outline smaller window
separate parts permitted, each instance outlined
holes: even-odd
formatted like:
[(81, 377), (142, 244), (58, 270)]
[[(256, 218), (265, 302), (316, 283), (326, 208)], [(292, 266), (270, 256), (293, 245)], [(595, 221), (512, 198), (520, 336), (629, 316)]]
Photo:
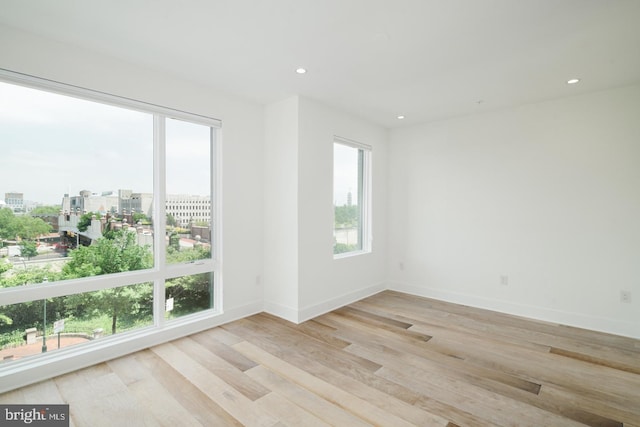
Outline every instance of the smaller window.
[(336, 137), (334, 141), (334, 245), (333, 253), (335, 257), (361, 252), (369, 252), (371, 247), (370, 183), (371, 179), (370, 168), (371, 148), (368, 146)]

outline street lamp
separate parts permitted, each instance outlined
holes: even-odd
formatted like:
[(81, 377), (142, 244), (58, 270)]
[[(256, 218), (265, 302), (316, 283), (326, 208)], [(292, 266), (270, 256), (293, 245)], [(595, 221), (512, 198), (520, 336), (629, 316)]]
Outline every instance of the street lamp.
[(46, 338), (46, 298), (44, 299), (44, 303), (43, 330), (43, 338), (42, 353), (46, 353), (47, 351)]
[[(45, 297), (44, 302), (43, 323), (43, 338), (42, 353), (46, 353), (47, 351), (46, 338), (46, 305), (47, 301)], [(43, 283), (47, 283), (49, 279), (45, 278), (44, 277)]]

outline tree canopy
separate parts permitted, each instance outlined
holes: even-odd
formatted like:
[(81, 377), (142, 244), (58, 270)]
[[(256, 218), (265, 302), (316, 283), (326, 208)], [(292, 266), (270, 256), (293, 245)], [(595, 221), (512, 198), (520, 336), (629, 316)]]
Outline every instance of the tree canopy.
[(82, 215), (78, 221), (77, 227), (79, 231), (86, 231), (91, 224), (92, 218), (95, 214), (95, 218), (100, 219), (102, 215), (98, 212), (87, 212)]
[(39, 206), (30, 211), (30, 215), (34, 216), (43, 215), (58, 215), (60, 212), (60, 206), (56, 206), (53, 205), (49, 206)]
[(8, 208), (2, 208), (0, 211), (0, 239), (15, 239), (17, 235), (17, 225), (14, 214), (12, 210)]
[(33, 240), (40, 236), (48, 233), (51, 231), (52, 227), (41, 219), (26, 215), (16, 216), (10, 208), (0, 209), (0, 239), (16, 239)]
[(335, 225), (348, 228), (356, 226), (358, 224), (359, 216), (359, 209), (357, 205), (345, 205), (341, 206), (334, 206), (334, 219)]
[[(0, 276), (5, 272), (11, 269), (12, 268), (12, 264), (6, 260), (5, 262), (5, 259), (0, 259)], [(1, 284), (0, 287), (2, 287)]]
[(151, 222), (150, 218), (145, 215), (146, 214), (140, 213), (133, 213), (132, 217), (132, 221), (134, 225), (139, 223), (146, 224), (150, 224)]
[(63, 272), (66, 278), (75, 278), (139, 270), (153, 267), (153, 256), (147, 247), (139, 246), (136, 242), (136, 237), (135, 233), (119, 230), (109, 234), (109, 238), (98, 239), (90, 246), (81, 246), (70, 252), (71, 259), (63, 268)]
[(23, 240), (20, 245), (21, 251), (21, 256), (26, 258), (29, 259), (36, 256), (38, 254), (37, 250), (37, 246), (35, 242), (33, 241), (27, 240)]
[(171, 214), (167, 213), (166, 216), (166, 222), (167, 226), (171, 226), (173, 227), (177, 226), (177, 222), (175, 218)]
[[(0, 260), (0, 287), (18, 286), (139, 270), (153, 268), (153, 255), (149, 247), (138, 245), (135, 232), (123, 230), (114, 230), (87, 247), (81, 246), (69, 252), (69, 258), (61, 269), (52, 266), (16, 265)], [(139, 283), (134, 285), (128, 285), (48, 299), (46, 304), (47, 316), (51, 319), (76, 319), (95, 326), (95, 319), (103, 319), (111, 323), (111, 333), (139, 323), (153, 321), (153, 283)], [(165, 282), (166, 298), (175, 298), (173, 315), (181, 315), (211, 308), (211, 273), (204, 273), (173, 278)], [(0, 345), (10, 339), (15, 339), (16, 333), (30, 327), (42, 327), (43, 301), (36, 300), (23, 303), (0, 307), (0, 341)], [(210, 249), (204, 245), (198, 245), (194, 248), (181, 250), (167, 249), (167, 263), (181, 263), (210, 257)]]

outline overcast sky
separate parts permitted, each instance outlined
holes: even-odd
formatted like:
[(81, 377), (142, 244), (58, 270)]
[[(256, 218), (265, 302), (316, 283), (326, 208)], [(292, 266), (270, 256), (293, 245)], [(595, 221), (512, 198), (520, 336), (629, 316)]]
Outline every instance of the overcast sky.
[(341, 144), (334, 143), (334, 205), (341, 206), (347, 204), (347, 196), (350, 191), (352, 194), (352, 205), (358, 205), (358, 149)]
[[(153, 192), (153, 151), (152, 140), (153, 122), (152, 115), (4, 83), (0, 83), (0, 197), (9, 192), (23, 193), (26, 200), (47, 204), (60, 204), (64, 194), (76, 195), (82, 190), (89, 190), (95, 193), (128, 188), (136, 192)], [(209, 127), (170, 120), (167, 124), (167, 193), (209, 195)]]
[[(124, 189), (146, 193), (153, 193), (153, 117), (149, 114), (0, 82), (0, 199), (4, 199), (5, 193), (14, 192), (23, 193), (25, 200), (48, 205), (60, 205), (64, 194), (77, 195), (83, 190), (99, 193)], [(168, 119), (166, 128), (167, 142), (167, 190), (169, 194), (209, 195), (210, 170), (209, 127)], [(352, 193), (352, 203), (357, 205), (357, 149), (336, 144), (334, 148), (334, 202), (338, 205), (346, 204), (348, 191)]]

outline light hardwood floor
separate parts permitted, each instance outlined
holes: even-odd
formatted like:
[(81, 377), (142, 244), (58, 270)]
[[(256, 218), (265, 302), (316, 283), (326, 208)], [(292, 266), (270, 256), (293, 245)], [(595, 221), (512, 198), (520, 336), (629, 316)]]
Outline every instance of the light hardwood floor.
[(269, 426), (411, 426), (640, 426), (640, 341), (626, 338), (515, 317), (390, 291), (386, 291), (297, 326), (264, 313), (2, 395), (0, 403), (69, 403), (73, 426), (217, 426), (230, 425)]

